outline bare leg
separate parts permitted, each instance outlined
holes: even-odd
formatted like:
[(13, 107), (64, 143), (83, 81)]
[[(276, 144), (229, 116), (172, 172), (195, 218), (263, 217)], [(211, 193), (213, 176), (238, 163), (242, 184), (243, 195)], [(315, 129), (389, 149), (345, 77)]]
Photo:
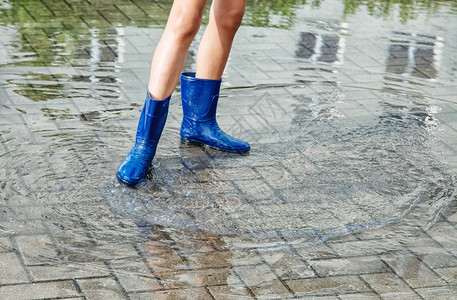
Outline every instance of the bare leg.
[(196, 78), (215, 79), (221, 78), (226, 65), (234, 37), (241, 23), (245, 10), (246, 0), (214, 0), (211, 7), (210, 16), (210, 20), (204, 34), (198, 50)]
[(199, 29), (201, 22), (202, 16), (207, 0), (174, 0), (168, 21), (166, 27), (156, 50), (152, 61), (150, 77), (148, 88), (150, 94), (153, 99), (161, 100), (169, 96), (176, 87), (180, 73), (184, 64), (186, 55), (191, 43)]

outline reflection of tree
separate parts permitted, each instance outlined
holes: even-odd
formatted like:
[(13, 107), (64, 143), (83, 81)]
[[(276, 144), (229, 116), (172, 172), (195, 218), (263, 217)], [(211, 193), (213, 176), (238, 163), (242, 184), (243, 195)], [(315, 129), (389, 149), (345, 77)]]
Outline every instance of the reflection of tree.
[(416, 18), (419, 13), (424, 11), (430, 13), (436, 12), (444, 3), (457, 8), (457, 0), (444, 0), (440, 1), (428, 0), (344, 0), (344, 16), (355, 14), (358, 8), (362, 6), (366, 6), (369, 14), (379, 18), (386, 18), (393, 12), (398, 10), (401, 21), (405, 23), (407, 20)]
[[(245, 19), (244, 24), (253, 26), (264, 27), (273, 27), (288, 28), (293, 24), (295, 16), (294, 10), (297, 6), (306, 4), (307, 0), (271, 0), (267, 1), (263, 0), (247, 0)], [(313, 0), (311, 4), (317, 6), (320, 4), (320, 0)]]
[[(13, 46), (15, 50), (13, 59), (21, 64), (32, 65), (52, 65), (73, 64), (76, 59), (87, 56), (87, 47), (94, 38), (91, 30), (98, 31), (97, 39), (109, 39), (117, 34), (111, 29), (128, 26), (145, 27), (155, 26), (162, 27), (166, 24), (172, 1), (168, 0), (139, 0), (135, 1), (109, 0), (75, 1), (56, 0), (30, 1), (10, 0), (8, 5), (0, 6), (0, 24), (11, 25), (17, 29), (19, 34)], [(294, 21), (293, 8), (301, 4), (305, 4), (306, 0), (248, 0), (244, 25), (262, 26), (289, 27)], [(208, 14), (206, 13), (203, 23), (206, 23)], [(108, 42), (106, 47), (110, 47)]]
[[(128, 26), (144, 27), (155, 26), (164, 27), (172, 2), (171, 0), (139, 0), (133, 1), (109, 0), (76, 1), (54, 0), (33, 1), (11, 0), (6, 4), (0, 6), (0, 24), (11, 25), (17, 29), (19, 34), (14, 44), (13, 59), (21, 64), (34, 65), (72, 64), (74, 60), (84, 54), (88, 41), (93, 40), (89, 29), (97, 29), (100, 34), (96, 37), (100, 39), (114, 37), (113, 33), (109, 35), (110, 29)], [(322, 0), (247, 0), (246, 14), (243, 25), (289, 28), (295, 22), (295, 8), (301, 5), (319, 6)], [(377, 17), (386, 17), (395, 10), (399, 10), (401, 20), (405, 22), (409, 19), (416, 17), (419, 12), (424, 11), (431, 13), (435, 12), (444, 3), (457, 8), (457, 0), (444, 0), (439, 2), (431, 0), (344, 0), (344, 16), (355, 13), (360, 6), (366, 6), (369, 13)], [(207, 22), (207, 13), (203, 21)]]
[[(48, 0), (40, 1), (17, 1), (11, 0), (8, 6), (0, 7), (0, 24), (11, 25), (15, 27), (19, 33), (14, 45), (15, 50), (13, 58), (22, 64), (33, 65), (71, 64), (77, 58), (85, 55), (87, 46), (94, 37), (90, 29), (97, 29), (98, 33), (97, 39), (111, 38), (117, 34), (111, 29), (131, 25), (142, 27), (149, 26), (162, 26), (166, 21), (171, 2), (166, 0), (157, 0), (152, 3), (145, 0), (135, 1), (136, 5), (131, 2), (118, 0), (70, 1), (60, 0), (52, 1)], [(109, 39), (106, 39), (106, 47), (110, 47)]]

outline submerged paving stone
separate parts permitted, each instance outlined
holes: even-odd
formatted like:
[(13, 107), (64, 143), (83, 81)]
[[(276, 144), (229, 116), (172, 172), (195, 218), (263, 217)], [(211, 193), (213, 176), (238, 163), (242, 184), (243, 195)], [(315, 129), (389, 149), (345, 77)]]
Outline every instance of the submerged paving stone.
[(189, 289), (180, 289), (165, 291), (159, 291), (143, 293), (131, 294), (129, 299), (136, 299), (140, 300), (145, 299), (190, 299), (206, 300), (213, 299), (212, 295), (208, 293), (206, 289), (202, 288), (191, 288)]
[(361, 278), (376, 292), (382, 297), (392, 297), (404, 295), (414, 295), (415, 293), (409, 285), (401, 278), (392, 273), (379, 273), (377, 274), (373, 274), (361, 275)]
[(14, 253), (0, 253), (0, 266), (1, 264), (0, 273), (0, 281), (1, 285), (8, 284), (29, 283), (30, 279), (23, 266), (17, 254), (13, 252)]
[[(457, 265), (457, 250), (455, 206), (457, 109), (455, 0), (405, 5), (379, 0), (370, 4), (329, 0), (311, 4), (298, 0), (284, 2), (248, 0), (244, 22), (237, 35), (224, 76), (218, 110), (218, 122), (225, 132), (250, 142), (252, 151), (243, 156), (179, 144), (179, 129), (182, 117), (179, 86), (173, 95), (168, 119), (152, 169), (144, 183), (134, 190), (121, 185), (114, 179), (116, 168), (132, 144), (148, 78), (150, 59), (163, 31), (171, 4), (169, 0), (141, 1), (99, 0), (92, 1), (9, 1), (0, 3), (0, 266), (0, 299), (163, 299), (456, 299), (454, 270)], [(186, 56), (185, 71), (194, 71), (200, 31)]]
[(399, 255), (394, 256), (392, 255), (384, 255), (383, 259), (395, 272), (399, 276), (409, 284), (412, 288), (431, 286), (439, 286), (444, 284), (444, 282), (434, 271), (430, 269), (415, 257), (407, 255), (403, 256)]
[(247, 289), (247, 288), (241, 285), (237, 286), (233, 285), (235, 286), (219, 286), (209, 287), (208, 289), (213, 297), (216, 299), (252, 299), (252, 295)]
[(0, 288), (0, 297), (4, 299), (38, 299), (61, 298), (68, 298), (80, 296), (73, 281), (56, 281), (54, 282), (48, 282), (27, 284), (11, 285), (5, 285)]
[(125, 293), (117, 283), (114, 278), (96, 278), (94, 279), (79, 279), (76, 281), (80, 287), (82, 292), (87, 298), (100, 299), (125, 299)]
[(375, 257), (368, 257), (356, 257), (336, 259), (316, 260), (312, 261), (311, 266), (316, 272), (319, 276), (324, 277), (328, 276), (349, 275), (356, 275), (368, 273), (380, 273), (389, 271), (388, 267), (379, 258)]
[(50, 237), (46, 235), (42, 235), (24, 236), (25, 235), (16, 237), (16, 241), (19, 246), (19, 250), (24, 254), (23, 258), (26, 265), (42, 265), (51, 263), (55, 263), (59, 261), (59, 256), (56, 250)]
[(450, 299), (454, 298), (457, 293), (455, 286), (445, 286), (441, 287), (427, 288), (422, 289), (418, 289), (418, 292), (420, 296), (421, 296), (425, 299)]
[(367, 292), (371, 290), (365, 285), (365, 283), (356, 276), (339, 276), (337, 277), (315, 278), (305, 279), (301, 279), (286, 281), (287, 285), (291, 288), (293, 292), (299, 296), (319, 296), (334, 295)]

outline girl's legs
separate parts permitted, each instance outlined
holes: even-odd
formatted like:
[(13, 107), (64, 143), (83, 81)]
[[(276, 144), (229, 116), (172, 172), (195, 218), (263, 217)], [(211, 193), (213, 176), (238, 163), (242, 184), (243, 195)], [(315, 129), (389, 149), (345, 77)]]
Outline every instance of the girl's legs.
[(224, 71), (231, 48), (234, 37), (241, 23), (244, 13), (246, 4), (246, 0), (214, 0), (211, 7), (209, 23), (205, 31), (198, 50), (197, 61), (197, 68), (196, 77), (208, 79), (220, 79)]
[[(153, 57), (148, 88), (153, 99), (163, 99), (171, 94), (175, 88), (189, 47), (200, 27), (202, 16), (207, 0), (175, 0), (164, 32)], [(241, 23), (245, 8), (246, 0), (214, 0), (211, 7), (210, 21), (206, 29), (198, 50), (197, 63), (197, 78), (220, 79), (225, 68), (235, 34)]]
[(200, 27), (203, 13), (207, 0), (174, 0), (173, 4), (165, 30), (157, 47), (152, 62), (148, 89), (153, 99), (163, 99), (171, 94), (176, 87), (180, 73), (184, 64), (189, 47)]
[[(129, 185), (136, 185), (145, 178), (155, 153), (158, 142), (166, 120), (170, 96), (175, 88), (190, 45), (200, 27), (202, 16), (207, 0), (174, 0), (167, 24), (152, 61), (148, 92), (138, 126), (135, 145), (118, 168), (118, 178)], [(196, 133), (203, 143), (221, 150), (236, 152), (249, 150), (248, 144), (230, 137), (220, 130), (215, 120), (215, 110), (217, 103), (217, 95), (220, 85), (220, 78), (224, 70), (235, 34), (242, 20), (246, 0), (214, 0), (211, 8), (210, 21), (202, 40), (197, 59), (197, 73), (200, 78), (216, 79), (213, 87), (214, 95), (202, 99), (200, 94), (195, 94), (191, 102), (182, 105), (190, 105), (190, 109), (205, 110), (213, 115), (211, 123), (197, 121), (193, 124), (182, 125), (182, 129), (197, 128)]]

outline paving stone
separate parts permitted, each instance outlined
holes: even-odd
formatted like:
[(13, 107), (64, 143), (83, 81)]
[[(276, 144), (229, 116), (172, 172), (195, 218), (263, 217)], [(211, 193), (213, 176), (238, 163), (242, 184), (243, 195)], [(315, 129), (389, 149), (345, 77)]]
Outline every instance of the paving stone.
[(260, 176), (250, 168), (228, 168), (226, 169), (208, 169), (194, 170), (197, 176), (200, 181), (223, 180), (235, 180), (254, 179)]
[(0, 253), (0, 285), (10, 284), (25, 283), (29, 283), (29, 278), (16, 253)]
[(30, 236), (23, 235), (15, 237), (19, 247), (20, 251), (27, 266), (28, 265), (41, 265), (45, 264), (58, 262), (59, 259), (57, 251), (54, 246), (49, 236), (45, 235), (38, 235)]
[(226, 285), (222, 286), (213, 286), (208, 288), (208, 289), (213, 297), (217, 300), (230, 300), (230, 299), (234, 300), (241, 299), (253, 299), (253, 298), (247, 289), (247, 288), (241, 285), (232, 285), (224, 286)]
[(115, 273), (120, 283), (127, 292), (136, 292), (148, 290), (158, 290), (162, 288), (157, 278), (147, 267), (145, 263), (142, 259), (123, 259), (121, 260), (114, 260), (110, 262), (111, 266)]
[(257, 265), (258, 265), (263, 263), (260, 257), (257, 253), (247, 249), (244, 250), (233, 250), (231, 251), (233, 256), (229, 259), (229, 263), (233, 266)]
[(402, 250), (403, 246), (395, 239), (381, 239), (377, 240), (365, 240), (353, 241), (338, 243), (329, 243), (328, 245), (334, 250), (336, 254), (343, 256), (351, 256), (374, 255), (379, 255), (385, 253), (389, 253), (395, 251)]
[(247, 200), (245, 198), (238, 195), (234, 196), (221, 195), (215, 199), (216, 203), (227, 213), (232, 217), (236, 219), (238, 216), (243, 215), (248, 213), (252, 216), (258, 215), (255, 208), (252, 204), (246, 204)]
[(162, 291), (158, 291), (145, 293), (131, 294), (129, 295), (130, 299), (134, 300), (153, 299), (185, 299), (207, 300), (214, 299), (204, 288), (190, 288), (188, 289), (182, 289)]
[(380, 273), (378, 274), (371, 274), (361, 275), (361, 277), (364, 281), (368, 283), (370, 287), (382, 297), (386, 296), (390, 297), (391, 296), (405, 294), (409, 295), (410, 294), (414, 294), (414, 291), (403, 281), (394, 274), (390, 273)]
[(0, 237), (0, 253), (3, 252), (8, 252), (13, 251), (13, 248), (10, 239), (6, 237)]
[(284, 203), (282, 204), (258, 205), (257, 210), (266, 216), (275, 217), (282, 217), (287, 216), (291, 217), (298, 216), (296, 217), (312, 215), (321, 212), (317, 209), (311, 206), (308, 210), (303, 208), (303, 203)]
[(333, 258), (337, 257), (337, 256), (333, 250), (325, 244), (323, 243), (319, 243), (317, 244), (312, 244), (308, 246), (299, 246), (301, 247), (296, 246), (294, 247), (299, 255), (305, 259), (306, 260), (322, 259)]
[(77, 279), (77, 282), (86, 298), (97, 299), (125, 299), (125, 293), (121, 289), (113, 278), (109, 276), (109, 278), (82, 279)]
[(341, 298), (334, 296), (316, 296), (314, 297), (305, 297), (293, 298), (296, 299), (305, 299), (322, 300), (338, 300)]
[(415, 293), (409, 293), (397, 292), (395, 293), (390, 293), (392, 294), (386, 293), (388, 294), (382, 294), (382, 299), (392, 299), (390, 300), (399, 299), (403, 300), (414, 299), (422, 299)]
[(292, 292), (291, 294), (284, 286), (283, 283), (278, 280), (274, 279), (276, 280), (271, 280), (255, 286), (251, 286), (250, 288), (254, 295), (259, 299), (278, 299), (286, 298), (292, 296)]
[(402, 243), (406, 245), (410, 251), (433, 269), (446, 267), (457, 266), (457, 262), (454, 255), (452, 254), (438, 243), (431, 238), (427, 236), (428, 237), (418, 237), (406, 238), (402, 239)]
[(272, 280), (276, 280), (278, 279), (274, 273), (264, 264), (261, 265), (247, 266), (234, 267), (235, 272), (240, 276), (245, 284), (250, 287), (258, 286), (264, 283), (266, 283)]
[(224, 268), (231, 267), (231, 261), (234, 255), (231, 251), (219, 251), (217, 252), (201, 252), (195, 253), (191, 255), (186, 256), (186, 258), (189, 263), (189, 267), (194, 269), (207, 268)]
[(3, 207), (3, 212), (7, 215), (12, 219), (19, 221), (26, 220), (39, 220), (41, 215), (41, 207), (33, 206), (9, 206), (4, 208)]
[(416, 289), (416, 290), (420, 296), (427, 300), (431, 299), (448, 300), (454, 299), (457, 294), (457, 288), (454, 286), (441, 286), (443, 287), (438, 287), (426, 288)]
[(241, 190), (249, 199), (253, 200), (257, 200), (270, 199), (274, 197), (275, 197), (274, 193), (270, 187), (265, 183), (259, 180), (246, 180), (244, 181), (237, 181), (235, 182), (237, 185)]
[(302, 260), (290, 249), (280, 249), (276, 251), (273, 250), (261, 252), (260, 255), (264, 258), (265, 262), (269, 264), (279, 277), (282, 280), (291, 279), (312, 277), (316, 276), (315, 272)]
[(138, 253), (134, 247), (130, 244), (118, 244), (114, 250), (108, 242), (107, 244), (96, 245), (91, 247), (89, 252), (84, 252), (72, 253), (75, 255), (71, 258), (78, 261), (83, 261), (87, 259), (120, 259), (133, 257), (137, 257)]
[(410, 255), (397, 255), (387, 254), (382, 256), (383, 260), (394, 270), (396, 274), (408, 283), (412, 288), (432, 286), (439, 286), (445, 283), (438, 275), (429, 269), (415, 257)]
[(203, 270), (189, 270), (157, 273), (165, 289), (187, 288), (201, 286), (228, 285), (240, 284), (239, 278), (229, 269), (207, 269)]
[(299, 296), (316, 296), (333, 295), (355, 293), (365, 292), (369, 292), (371, 290), (356, 276), (335, 276), (337, 277), (315, 278), (305, 279), (301, 279), (286, 281), (286, 283), (292, 290), (295, 293)]
[[(303, 226), (303, 221), (302, 216), (290, 216), (292, 217), (284, 216), (273, 217), (266, 219), (259, 215), (254, 215), (251, 219), (239, 218), (234, 219), (235, 223), (238, 228), (256, 228), (256, 230), (265, 232), (278, 230), (277, 224), (282, 224), (281, 230), (287, 232), (291, 231), (295, 231)], [(304, 229), (310, 229), (307, 225)]]
[(321, 277), (341, 275), (353, 275), (375, 273), (389, 272), (388, 268), (378, 257), (370, 256), (365, 257), (361, 257), (341, 258), (334, 259), (316, 260), (311, 261), (311, 266), (317, 273)]
[(457, 284), (457, 268), (455, 267), (452, 267), (448, 268), (438, 268), (433, 270), (444, 280), (449, 284)]
[(105, 265), (105, 264), (97, 262), (92, 262), (92, 263), (83, 265), (73, 264), (48, 265), (34, 266), (29, 266), (28, 269), (34, 280), (39, 281), (48, 281), (66, 279), (84, 278), (91, 277), (105, 276), (109, 276), (109, 271)]
[(23, 220), (19, 221), (0, 221), (0, 225), (2, 229), (2, 232), (0, 232), (0, 235), (9, 235), (14, 234), (18, 235), (27, 234), (43, 234), (47, 231), (43, 226), (42, 222), (39, 220)]
[(353, 294), (339, 295), (338, 298), (342, 300), (348, 300), (352, 299), (357, 300), (368, 300), (381, 299), (379, 296), (374, 293), (362, 293), (358, 294)]
[(34, 283), (28, 284), (10, 285), (2, 286), (0, 289), (0, 298), (5, 299), (24, 299), (61, 298), (67, 298), (80, 296), (80, 294), (77, 290), (76, 287), (72, 281), (59, 281), (57, 282), (52, 282)]
[(444, 248), (450, 252), (455, 255), (457, 255), (457, 248), (456, 250), (455, 246), (457, 243), (457, 232), (455, 228), (445, 223), (440, 223), (435, 226), (428, 232), (429, 236), (433, 238), (433, 239), (441, 244)]
[(85, 189), (81, 190), (77, 189), (78, 190), (71, 190), (56, 192), (37, 192), (35, 195), (35, 199), (38, 203), (47, 204), (47, 205), (52, 204), (59, 204), (73, 202), (94, 201), (104, 199), (101, 195), (97, 196), (99, 194), (99, 190), (93, 189)]

